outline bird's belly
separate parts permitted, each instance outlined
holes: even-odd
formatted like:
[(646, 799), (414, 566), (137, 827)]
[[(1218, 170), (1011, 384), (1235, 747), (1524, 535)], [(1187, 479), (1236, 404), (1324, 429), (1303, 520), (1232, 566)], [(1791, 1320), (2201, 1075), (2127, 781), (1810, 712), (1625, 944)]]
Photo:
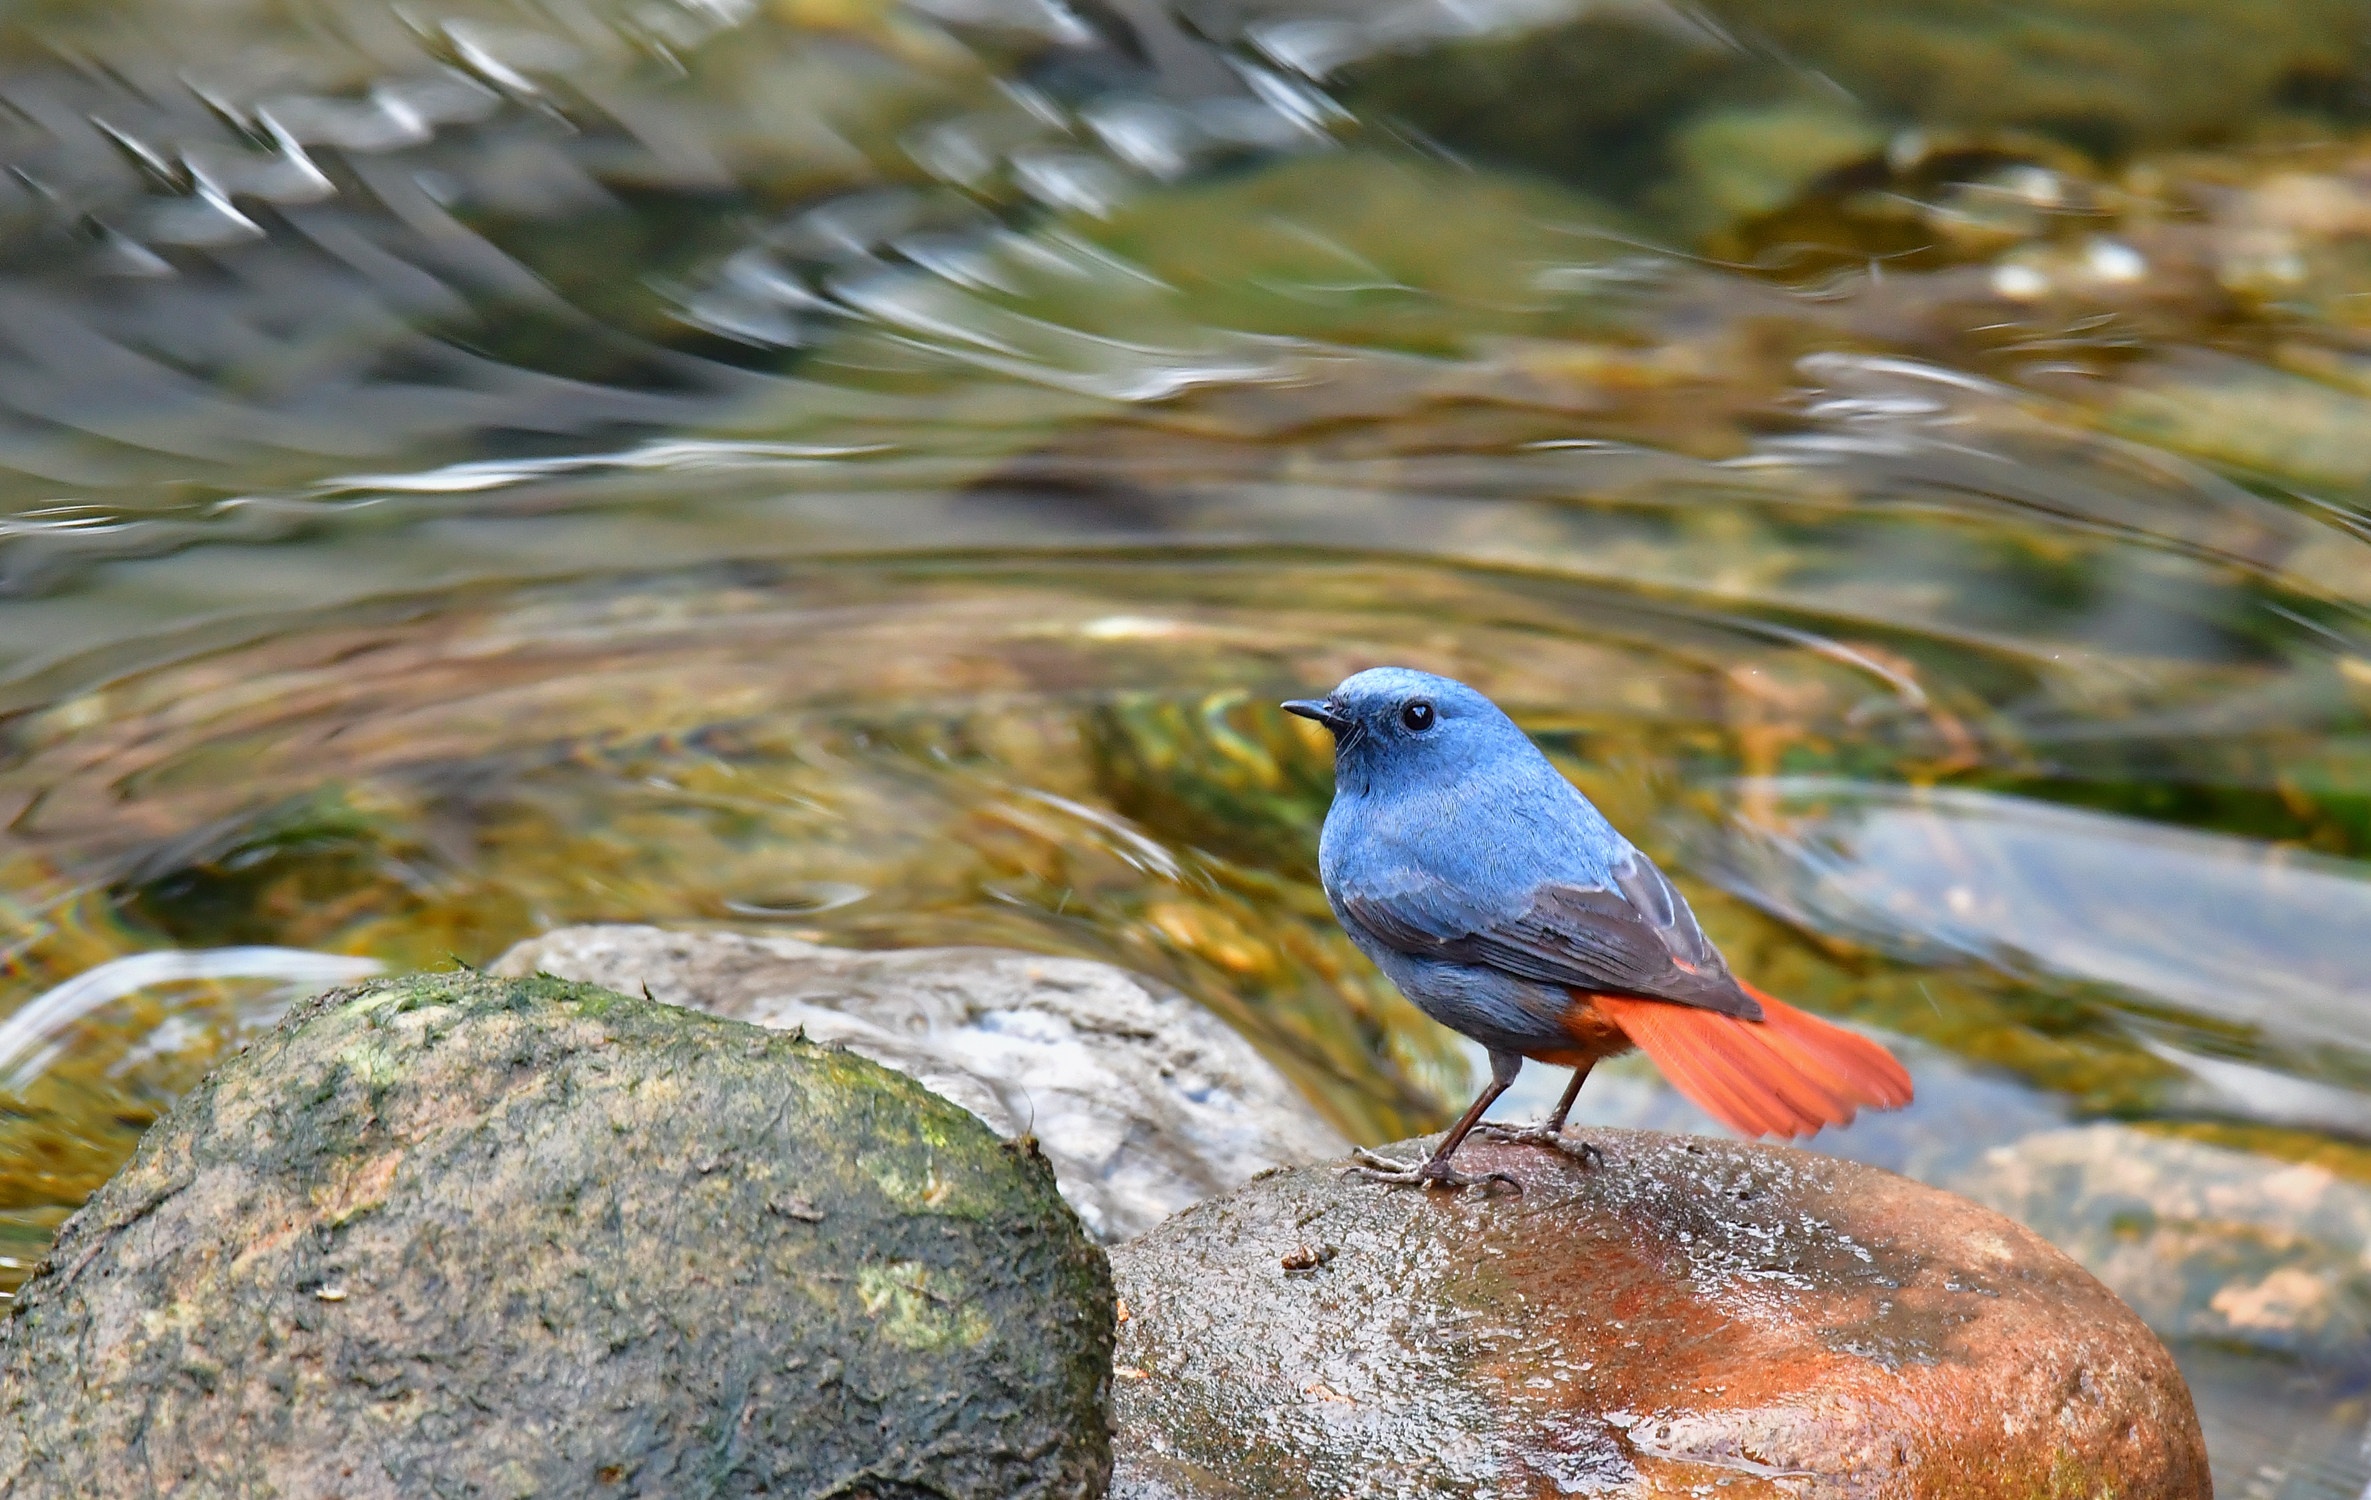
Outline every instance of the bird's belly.
[(1377, 945), (1368, 951), (1404, 994), (1430, 1017), (1491, 1049), (1547, 1059), (1549, 1054), (1574, 1051), (1578, 1041), (1567, 1019), (1576, 1003), (1564, 989), (1532, 983), (1491, 969), (1412, 957)]

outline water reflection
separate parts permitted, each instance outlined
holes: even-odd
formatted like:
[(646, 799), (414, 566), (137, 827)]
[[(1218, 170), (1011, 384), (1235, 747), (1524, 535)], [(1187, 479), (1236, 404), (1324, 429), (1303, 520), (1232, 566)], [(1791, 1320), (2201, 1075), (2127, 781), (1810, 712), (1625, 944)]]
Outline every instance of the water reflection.
[[(404, 965), (478, 959), (555, 922), (649, 918), (744, 923), (849, 944), (989, 942), (1105, 958), (1169, 978), (1246, 1030), (1345, 1129), (1368, 1139), (1431, 1123), (1466, 1090), (1466, 1059), (1346, 949), (1310, 878), (1325, 751), (1264, 705), (1384, 660), (1456, 672), (1508, 702), (1595, 799), (1682, 874), (1710, 929), (1760, 982), (1895, 1035), (1920, 1063), (1922, 1105), (1832, 1144), (1985, 1197), (2081, 1250), (2182, 1349), (2228, 1492), (2296, 1497), (2362, 1489), (2361, 1186), (2371, 1175), (2357, 918), (2371, 826), (2366, 280), (2371, 173), (2352, 5), (1838, 5), (935, 0), (275, 6), (20, 8), (0, 41), (0, 992), (13, 1098), (0, 1123), (0, 1281), (7, 1281), (276, 983), (232, 978), (124, 991), (61, 1030), (46, 1020), (185, 949), (284, 948)], [(1601, 1118), (1687, 1122), (1667, 1091), (1618, 1069), (1592, 1090)]]
[(2298, 1052), (2371, 1050), (2371, 885), (2361, 865), (2259, 841), (2202, 833), (1967, 789), (1906, 790), (1804, 778), (1741, 784), (1739, 837), (1728, 846), (1736, 886), (1801, 924), (1930, 962), (1942, 955), (1973, 957), (2009, 970), (2035, 969), (2120, 990), (2151, 1010), (2184, 1012)]
[[(260, 980), (272, 985), (260, 1002), (239, 1006), (234, 1030), (248, 1030), (275, 1021), (291, 1000), (333, 985), (352, 983), (382, 971), (376, 960), (267, 947), (205, 950), (171, 950), (136, 955), (101, 964), (23, 1004), (0, 1025), (0, 1092), (22, 1094), (65, 1051), (65, 1034), (109, 1004), (154, 989), (203, 981)], [(109, 1077), (118, 1077), (147, 1058), (187, 1050), (201, 1040), (188, 1016), (178, 1012), (109, 1067)]]

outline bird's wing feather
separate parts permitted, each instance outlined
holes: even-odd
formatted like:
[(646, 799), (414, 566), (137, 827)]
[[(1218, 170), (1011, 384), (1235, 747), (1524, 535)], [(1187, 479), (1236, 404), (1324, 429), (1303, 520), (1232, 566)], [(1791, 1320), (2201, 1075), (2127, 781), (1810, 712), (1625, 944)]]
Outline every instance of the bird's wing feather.
[(1344, 912), (1381, 941), (1406, 954), (1491, 968), (1529, 980), (1586, 991), (1670, 1001), (1758, 1021), (1762, 1007), (1739, 986), (1668, 878), (1641, 854), (1628, 850), (1602, 886), (1553, 881), (1534, 887), (1514, 910), (1494, 914), (1444, 909), (1435, 903), (1364, 892), (1344, 894)]

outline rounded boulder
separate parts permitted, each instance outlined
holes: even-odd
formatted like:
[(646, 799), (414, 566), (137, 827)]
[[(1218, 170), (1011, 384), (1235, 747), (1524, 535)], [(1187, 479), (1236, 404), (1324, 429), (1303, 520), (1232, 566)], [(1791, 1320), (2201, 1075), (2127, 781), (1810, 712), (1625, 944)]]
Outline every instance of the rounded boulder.
[(1110, 1462), (1103, 1399), (1113, 1333), (1109, 1270), (1030, 1147), (1003, 1144), (968, 1113), (875, 1063), (801, 1039), (560, 980), (417, 975), (317, 997), (185, 1097), (63, 1233), (0, 1333), (0, 1493), (23, 1497), (568, 1497), (783, 1494), (1090, 1497), (1102, 1493)]

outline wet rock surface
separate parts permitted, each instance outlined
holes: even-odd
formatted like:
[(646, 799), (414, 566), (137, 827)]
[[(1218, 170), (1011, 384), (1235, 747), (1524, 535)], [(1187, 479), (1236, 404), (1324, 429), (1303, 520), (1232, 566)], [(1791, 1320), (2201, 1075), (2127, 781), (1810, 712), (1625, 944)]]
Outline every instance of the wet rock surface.
[(834, 1495), (1099, 1495), (1109, 1461), (1101, 1401), (1111, 1341), (1109, 1274), (1037, 1159), (911, 1081), (843, 1051), (562, 981), (432, 974), (332, 992), (313, 1001), (186, 1097), (67, 1229), (0, 1334), (0, 1491), (15, 1496)]
[(1974, 1204), (1875, 1169), (1785, 1149), (1610, 1128), (1589, 1133), (1607, 1158), (1595, 1171), (1538, 1149), (1474, 1144), (1466, 1168), (1507, 1170), (1524, 1184), (1522, 1196), (1391, 1191), (1320, 1168), (1281, 1172), (1188, 1211), (1114, 1254), (1123, 1306), (1114, 1394), (1118, 1466), (1114, 1495), (1134, 1497), (1662, 1495), (2203, 1497), (2211, 1492), (2196, 1416), (2172, 1359), (2139, 1320), (2084, 1270), (2025, 1230)]
[(836, 1043), (919, 1080), (1007, 1136), (1033, 1134), (1053, 1166), (1063, 1193), (1098, 1239), (1113, 1243), (1271, 1167), (1315, 1162), (1342, 1153), (1348, 1145), (1258, 1052), (1214, 1016), (1180, 995), (1110, 965), (983, 948), (862, 952), (773, 937), (607, 924), (558, 930), (515, 946), (495, 966), (503, 974), (547, 972)]

